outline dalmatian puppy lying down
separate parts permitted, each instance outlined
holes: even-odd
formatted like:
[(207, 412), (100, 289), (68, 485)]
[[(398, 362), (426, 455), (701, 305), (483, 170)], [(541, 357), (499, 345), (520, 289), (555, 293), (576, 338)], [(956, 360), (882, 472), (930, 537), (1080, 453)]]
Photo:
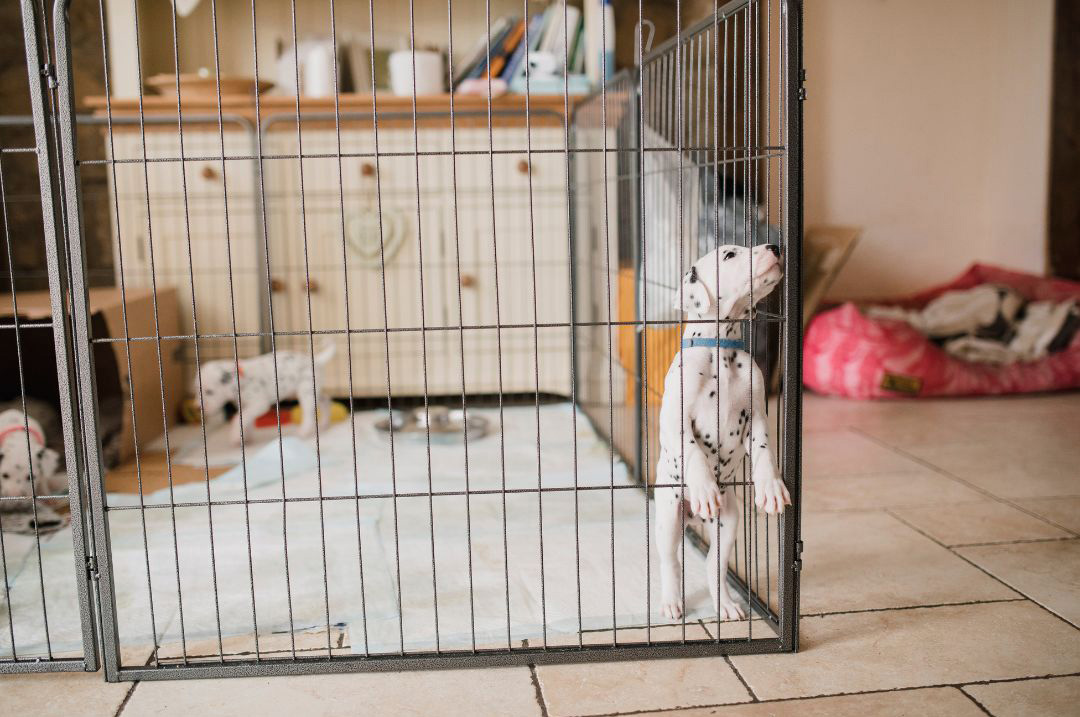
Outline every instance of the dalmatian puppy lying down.
[(303, 435), (313, 435), (317, 415), (320, 426), (325, 425), (329, 416), (329, 407), (322, 393), (322, 368), (333, 358), (334, 348), (331, 343), (312, 358), (307, 352), (277, 351), (275, 376), (275, 353), (270, 353), (236, 362), (230, 358), (205, 362), (198, 368), (190, 390), (197, 400), (201, 400), (202, 410), (209, 426), (215, 416), (224, 416), (225, 406), (230, 403), (242, 408), (231, 420), (232, 440), (238, 444), (252, 436), (256, 419), (277, 405), (278, 400), (295, 399), (300, 403), (302, 414), (300, 430)]
[[(24, 404), (21, 399), (0, 403), (0, 495), (8, 498), (66, 494), (67, 476), (63, 466), (63, 431), (58, 413), (51, 404), (28, 397)], [(44, 501), (32, 506), (29, 501), (0, 500), (0, 513), (5, 514), (2, 522), (3, 530), (34, 533), (36, 528), (42, 531), (54, 530), (65, 524), (66, 519), (58, 514)]]
[(662, 615), (673, 620), (682, 617), (682, 538), (687, 521), (698, 521), (711, 543), (707, 558), (708, 587), (719, 619), (744, 619), (744, 611), (727, 590), (726, 571), (736, 534), (739, 514), (733, 494), (725, 485), (740, 479), (743, 459), (749, 457), (756, 506), (767, 513), (778, 514), (792, 501), (778, 473), (768, 438), (763, 374), (744, 346), (740, 321), (750, 317), (754, 303), (766, 297), (779, 283), (782, 275), (779, 248), (773, 244), (754, 247), (722, 246), (700, 258), (684, 277), (675, 301), (675, 309), (685, 311), (690, 319), (721, 319), (717, 322), (689, 323), (684, 331), (681, 348), (666, 374), (660, 414), (660, 454), (656, 473), (658, 482), (675, 486), (656, 488), (656, 543), (660, 558)]

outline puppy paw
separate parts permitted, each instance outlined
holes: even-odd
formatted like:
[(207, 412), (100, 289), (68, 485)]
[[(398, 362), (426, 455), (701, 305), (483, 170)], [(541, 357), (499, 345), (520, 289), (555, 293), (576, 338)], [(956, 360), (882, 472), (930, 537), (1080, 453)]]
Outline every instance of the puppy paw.
[(736, 620), (745, 619), (745, 612), (739, 604), (728, 596), (722, 596), (715, 605), (718, 620)]
[(791, 505), (791, 499), (788, 491), (782, 481), (776, 477), (771, 477), (754, 482), (755, 505), (761, 510), (768, 514), (778, 514), (782, 513), (785, 505)]
[(687, 486), (689, 505), (693, 515), (703, 518), (714, 518), (719, 516), (724, 505), (724, 494), (716, 482), (710, 480), (690, 481)]
[(661, 601), (660, 613), (663, 618), (673, 620), (679, 620), (682, 616), (682, 600), (675, 596), (664, 596)]

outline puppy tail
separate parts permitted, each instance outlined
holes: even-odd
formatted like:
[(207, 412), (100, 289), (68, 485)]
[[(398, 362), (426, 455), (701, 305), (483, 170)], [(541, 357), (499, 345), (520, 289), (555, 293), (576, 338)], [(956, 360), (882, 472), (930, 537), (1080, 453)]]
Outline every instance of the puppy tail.
[(318, 366), (322, 366), (328, 363), (333, 357), (335, 353), (335, 345), (331, 342), (327, 342), (321, 350), (314, 357), (314, 363)]

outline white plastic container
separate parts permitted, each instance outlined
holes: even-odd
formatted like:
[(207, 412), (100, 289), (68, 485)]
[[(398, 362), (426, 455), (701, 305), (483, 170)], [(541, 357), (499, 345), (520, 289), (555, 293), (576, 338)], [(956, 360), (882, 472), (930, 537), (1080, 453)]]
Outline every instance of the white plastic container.
[(301, 48), (304, 53), (302, 60), (302, 88), (304, 96), (315, 97), (324, 97), (334, 95), (334, 67), (333, 46), (331, 42), (313, 41), (301, 44)]
[[(419, 50), (415, 52), (415, 92), (417, 96), (439, 94), (444, 91), (444, 81), (443, 58), (439, 52)], [(389, 59), (391, 90), (396, 96), (412, 96), (414, 91), (413, 72), (413, 52), (409, 50), (400, 50), (392, 53)]]

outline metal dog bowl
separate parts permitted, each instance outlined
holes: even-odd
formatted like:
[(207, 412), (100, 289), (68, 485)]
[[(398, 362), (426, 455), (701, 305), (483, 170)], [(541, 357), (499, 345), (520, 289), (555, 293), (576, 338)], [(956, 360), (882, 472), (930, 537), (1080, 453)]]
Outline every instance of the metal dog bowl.
[[(389, 417), (378, 420), (374, 426), (380, 431), (389, 433), (392, 426), (395, 436), (401, 435), (425, 439), (430, 434), (432, 441), (447, 442), (458, 440), (464, 435), (465, 421), (465, 412), (460, 409), (450, 409), (444, 406), (431, 406), (427, 408), (420, 407), (407, 411), (393, 409)], [(468, 436), (470, 440), (483, 437), (488, 433), (489, 419), (471, 413), (468, 417)]]

